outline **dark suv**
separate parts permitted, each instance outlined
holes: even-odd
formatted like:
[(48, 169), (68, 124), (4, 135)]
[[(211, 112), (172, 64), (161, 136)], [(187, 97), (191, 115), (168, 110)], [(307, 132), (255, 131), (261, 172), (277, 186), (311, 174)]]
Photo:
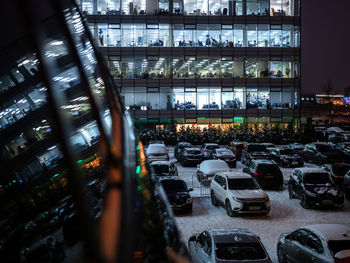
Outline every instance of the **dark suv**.
[(291, 149), (286, 148), (282, 149), (277, 148), (271, 152), (272, 158), (273, 160), (281, 166), (284, 167), (300, 167), (304, 166), (304, 163), (302, 159), (299, 154), (298, 154), (294, 151)]
[(270, 159), (271, 157), (271, 155), (266, 146), (259, 144), (248, 144), (246, 150), (243, 151), (242, 154), (241, 160), (242, 164), (248, 165), (251, 160), (254, 159)]
[(344, 197), (343, 192), (334, 182), (328, 172), (323, 169), (319, 168), (296, 168), (292, 173), (288, 185), (289, 196), (291, 199), (295, 198), (300, 199), (302, 206), (307, 209), (316, 206), (331, 206), (342, 207), (344, 202)]
[(234, 142), (230, 142), (229, 146), (227, 148), (231, 150), (236, 156), (237, 160), (241, 160), (241, 157), (242, 153), (246, 146), (246, 143), (244, 142), (232, 141)]
[(326, 170), (331, 175), (333, 180), (339, 185), (343, 185), (344, 177), (346, 173), (350, 170), (350, 164), (344, 163), (336, 163), (332, 164), (326, 164), (321, 167), (322, 168)]
[(325, 143), (311, 143), (306, 145), (304, 150), (300, 152), (302, 157), (303, 157), (304, 161), (316, 163), (316, 164), (321, 165), (327, 163), (334, 163), (341, 162), (342, 160), (342, 154), (330, 145)]
[(181, 179), (179, 179), (175, 177), (161, 177), (160, 182), (168, 198), (171, 207), (174, 212), (192, 212), (192, 200), (191, 196), (189, 192), (193, 190), (194, 189), (188, 189), (186, 183)]
[(280, 169), (276, 163), (274, 161), (270, 160), (253, 160), (249, 162), (248, 167), (243, 168), (243, 172), (247, 173), (254, 177), (262, 188), (271, 188), (279, 190), (283, 190), (283, 175)]
[(180, 154), (179, 158), (178, 159), (182, 166), (192, 165), (196, 165), (202, 162), (204, 158), (203, 154), (200, 148), (185, 148)]
[(185, 142), (181, 142), (177, 143), (174, 149), (174, 155), (177, 160), (180, 161), (179, 159), (180, 157), (181, 152), (186, 148), (188, 148), (192, 147), (191, 143)]
[(211, 154), (211, 159), (218, 159), (223, 160), (232, 168), (236, 168), (236, 157), (232, 152), (231, 150), (223, 148), (219, 148), (221, 149), (215, 149)]

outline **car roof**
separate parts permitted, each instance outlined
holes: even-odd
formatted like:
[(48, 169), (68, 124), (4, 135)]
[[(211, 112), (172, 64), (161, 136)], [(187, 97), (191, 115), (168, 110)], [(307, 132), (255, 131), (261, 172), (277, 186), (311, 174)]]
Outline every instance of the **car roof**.
[(161, 181), (181, 181), (185, 183), (183, 179), (182, 179), (177, 176), (161, 176), (163, 177), (159, 177), (158, 180)]
[(253, 159), (252, 161), (257, 163), (258, 164), (276, 164), (273, 160), (265, 159)]
[(346, 225), (340, 224), (317, 224), (313, 225), (310, 225), (303, 227), (310, 230), (316, 234), (324, 238), (326, 241), (331, 240), (350, 240), (350, 227)]
[(173, 163), (169, 161), (154, 161), (150, 164), (151, 166), (156, 165), (170, 165)]
[(204, 145), (219, 145), (216, 143), (204, 143)]
[(191, 143), (187, 142), (178, 142), (179, 146), (181, 144), (187, 144), (191, 145)]
[(247, 178), (253, 178), (248, 174), (244, 173), (235, 171), (224, 171), (222, 172), (218, 172), (217, 175), (223, 176), (228, 178), (229, 179)]
[(201, 151), (201, 149), (197, 147), (192, 147), (184, 149), (187, 151), (192, 150), (196, 150)]
[(303, 174), (306, 173), (327, 173), (328, 175), (328, 172), (321, 168), (315, 167), (316, 168), (312, 167), (303, 167), (301, 168), (297, 168), (295, 169), (300, 170)]
[(229, 230), (221, 229), (217, 229), (209, 230), (208, 232), (212, 235), (215, 242), (216, 243), (233, 243), (240, 242), (259, 242), (259, 240), (257, 236), (253, 233), (247, 230), (247, 229), (234, 228)]

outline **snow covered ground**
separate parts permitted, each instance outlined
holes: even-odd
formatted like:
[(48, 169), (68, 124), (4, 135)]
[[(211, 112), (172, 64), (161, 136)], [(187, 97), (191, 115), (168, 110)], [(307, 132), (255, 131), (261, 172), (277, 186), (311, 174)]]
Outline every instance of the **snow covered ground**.
[[(323, 210), (311, 209), (307, 210), (301, 207), (298, 200), (290, 200), (288, 196), (288, 191), (286, 187), (283, 191), (267, 191), (271, 201), (271, 212), (266, 216), (241, 216), (230, 218), (226, 213), (224, 207), (215, 207), (211, 204), (210, 197), (201, 197), (196, 179), (191, 177), (196, 171), (196, 167), (182, 167), (173, 156), (173, 148), (169, 148), (171, 160), (177, 165), (180, 177), (184, 179), (189, 188), (194, 188), (193, 195), (193, 214), (176, 216), (178, 226), (186, 242), (192, 234), (209, 229), (221, 228), (221, 229), (244, 228), (249, 230), (257, 234), (266, 248), (272, 260), (277, 263), (276, 245), (280, 234), (292, 231), (303, 226), (318, 223), (333, 223), (350, 224), (350, 202), (346, 202), (343, 210)], [(281, 168), (286, 183), (288, 179), (293, 168)], [(242, 171), (243, 166), (239, 161), (236, 171)], [(316, 165), (310, 164), (304, 166), (314, 167)]]

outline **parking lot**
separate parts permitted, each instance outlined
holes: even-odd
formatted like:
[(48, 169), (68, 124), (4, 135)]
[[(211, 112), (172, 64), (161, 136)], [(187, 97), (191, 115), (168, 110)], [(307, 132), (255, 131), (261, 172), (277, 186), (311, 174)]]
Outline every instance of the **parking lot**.
[[(243, 216), (229, 217), (223, 207), (214, 207), (211, 203), (210, 196), (201, 195), (199, 184), (194, 175), (196, 174), (196, 167), (183, 167), (177, 162), (173, 154), (174, 148), (169, 146), (169, 152), (170, 158), (176, 165), (178, 169), (179, 175), (186, 183), (188, 187), (195, 189), (192, 193), (193, 201), (193, 210), (192, 214), (182, 215), (177, 215), (176, 220), (186, 242), (191, 235), (209, 229), (222, 229), (245, 228), (259, 235), (273, 262), (277, 262), (276, 246), (280, 234), (291, 231), (303, 226), (318, 223), (334, 223), (349, 224), (350, 212), (350, 202), (345, 201), (344, 208), (340, 210), (332, 209), (303, 209), (296, 199), (290, 200), (286, 186), (290, 173), (295, 168), (281, 168), (283, 174), (285, 185), (283, 191), (266, 191), (271, 201), (271, 212), (266, 216)], [(238, 161), (236, 170), (241, 172), (244, 166)], [(305, 167), (317, 167), (317, 165), (306, 163)]]

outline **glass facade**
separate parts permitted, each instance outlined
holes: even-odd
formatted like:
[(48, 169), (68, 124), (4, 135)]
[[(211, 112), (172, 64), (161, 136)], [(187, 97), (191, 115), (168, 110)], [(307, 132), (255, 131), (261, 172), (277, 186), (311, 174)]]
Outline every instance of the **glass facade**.
[[(111, 74), (121, 88), (123, 102), (130, 112), (136, 126), (141, 127), (174, 123), (186, 125), (204, 125), (213, 124), (284, 123), (299, 120), (300, 78), (300, 33), (299, 0), (177, 0), (141, 1), (123, 0), (119, 1), (91, 0), (80, 2), (86, 12), (91, 33), (106, 59)], [(122, 15), (145, 15), (135, 18)]]
[(172, 25), (166, 24), (97, 24), (89, 26), (99, 46), (104, 47), (224, 47), (278, 47), (287, 48), (300, 46), (300, 32), (299, 27), (291, 25), (275, 25), (261, 24), (257, 25), (251, 24), (246, 25), (242, 24), (229, 25), (213, 24), (202, 24), (192, 25), (176, 24)]
[(237, 0), (235, 1), (229, 0), (147, 0), (77, 0), (83, 11), (88, 14), (109, 15), (165, 15), (172, 14), (176, 15), (201, 16), (240, 16), (244, 15), (253, 16), (298, 16), (300, 12), (299, 9), (299, 0)]
[(238, 57), (234, 59), (231, 57), (192, 57), (171, 58), (159, 57), (146, 58), (148, 57), (123, 57), (118, 60), (109, 60), (108, 62), (111, 73), (115, 79), (196, 79), (219, 78), (300, 78), (299, 61), (292, 59), (280, 61), (269, 61), (268, 58), (248, 58)]
[(138, 111), (157, 110), (222, 110), (239, 110), (254, 109), (271, 110), (276, 109), (281, 110), (294, 109), (298, 109), (298, 101), (299, 93), (293, 88), (274, 88), (228, 87), (172, 87), (149, 88), (143, 87), (126, 87), (122, 89), (122, 98), (128, 110), (140, 110)]

